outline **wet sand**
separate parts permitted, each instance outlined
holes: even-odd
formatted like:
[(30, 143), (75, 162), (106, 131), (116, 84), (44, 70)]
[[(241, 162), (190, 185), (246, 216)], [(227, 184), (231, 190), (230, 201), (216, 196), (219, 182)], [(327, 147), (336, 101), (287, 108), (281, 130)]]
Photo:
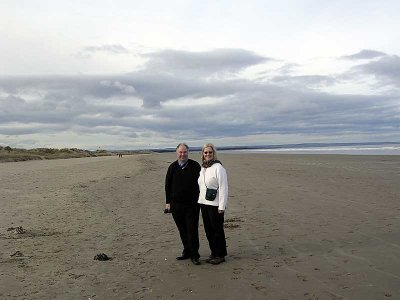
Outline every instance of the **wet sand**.
[[(217, 266), (206, 264), (195, 266), (189, 262), (175, 260), (182, 250), (176, 228), (171, 216), (163, 214), (164, 202), (164, 178), (167, 167), (175, 158), (173, 153), (129, 156), (7, 163), (0, 164), (0, 299), (248, 299), (400, 299), (400, 156), (285, 155), (273, 154), (221, 154), (220, 158), (228, 172), (229, 188), (228, 208), (225, 215), (228, 250), (227, 262)], [(202, 261), (210, 254), (201, 221), (199, 224)], [(113, 259), (107, 261), (93, 260), (97, 253), (104, 253)], [(193, 152), (191, 158), (196, 159), (199, 155)]]

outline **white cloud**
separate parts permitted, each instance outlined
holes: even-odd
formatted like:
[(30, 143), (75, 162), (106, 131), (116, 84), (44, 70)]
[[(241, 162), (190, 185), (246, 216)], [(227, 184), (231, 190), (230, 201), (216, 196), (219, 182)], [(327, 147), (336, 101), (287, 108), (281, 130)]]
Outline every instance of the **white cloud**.
[[(261, 82), (239, 77), (213, 80), (198, 75), (200, 71), (189, 72), (187, 66), (188, 56), (199, 57), (204, 65), (200, 73), (204, 75), (229, 69), (238, 71), (252, 64), (263, 63), (265, 59), (258, 59), (257, 55), (251, 53), (250, 58), (257, 57), (256, 63), (251, 59), (237, 65), (234, 55), (217, 66), (211, 65), (215, 58), (208, 52), (200, 53), (174, 52), (174, 61), (163, 61), (164, 68), (154, 68), (161, 58), (165, 59), (165, 51), (151, 55), (147, 68), (126, 74), (100, 76), (10, 77), (0, 79), (3, 95), (0, 100), (0, 123), (5, 135), (16, 134), (25, 140), (34, 135), (57, 132), (53, 142), (56, 146), (60, 143), (59, 136), (74, 135), (102, 136), (103, 143), (115, 147), (111, 141), (118, 139), (131, 148), (178, 139), (203, 141), (216, 138), (244, 140), (250, 136), (284, 135), (313, 137), (326, 135), (334, 139), (345, 132), (349, 135), (384, 134), (398, 139), (399, 109), (399, 99), (396, 93), (389, 95), (375, 95), (328, 93), (323, 89), (327, 86), (333, 87), (337, 82), (336, 78), (318, 75), (308, 76), (290, 75), (291, 68), (286, 68), (283, 75)], [(372, 73), (392, 79), (392, 84), (396, 84), (397, 73), (390, 68), (388, 62), (383, 58), (374, 65), (370, 62), (355, 66), (353, 71), (346, 75), (348, 81), (354, 73)], [(250, 52), (233, 50), (240, 57)], [(90, 141), (82, 145), (89, 148), (95, 147)], [(397, 62), (396, 57), (386, 56), (392, 58), (392, 62)], [(170, 66), (173, 72), (166, 74)], [(268, 143), (258, 139), (257, 143)], [(4, 137), (0, 141), (6, 143)]]
[(300, 142), (328, 138), (333, 141), (378, 139), (399, 140), (399, 83), (400, 24), (398, 20), (399, 2), (392, 0), (382, 3), (370, 0), (321, 2), (311, 1), (252, 1), (232, 3), (228, 1), (155, 1), (98, 0), (95, 6), (85, 1), (17, 1), (5, 0), (0, 2), (0, 118), (0, 144), (28, 145), (64, 145), (68, 143), (87, 148), (96, 147), (101, 139), (103, 145), (134, 148), (151, 144), (163, 146), (184, 139), (200, 144), (204, 140), (217, 138), (226, 143), (273, 143), (277, 141)]

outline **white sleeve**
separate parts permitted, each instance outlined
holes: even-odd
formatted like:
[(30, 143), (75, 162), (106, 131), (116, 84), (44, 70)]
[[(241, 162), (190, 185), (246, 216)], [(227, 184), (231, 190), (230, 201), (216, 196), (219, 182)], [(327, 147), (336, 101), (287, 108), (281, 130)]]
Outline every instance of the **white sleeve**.
[(228, 196), (228, 187), (227, 174), (225, 169), (224, 169), (221, 164), (217, 169), (217, 175), (219, 190), (218, 189), (219, 198), (219, 202), (218, 209), (221, 210), (225, 210), (227, 202)]

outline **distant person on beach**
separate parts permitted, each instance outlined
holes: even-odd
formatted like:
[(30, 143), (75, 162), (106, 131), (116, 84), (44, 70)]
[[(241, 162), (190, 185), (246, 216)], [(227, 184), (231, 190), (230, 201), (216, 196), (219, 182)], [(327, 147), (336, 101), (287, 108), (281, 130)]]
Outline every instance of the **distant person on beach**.
[(178, 229), (183, 246), (183, 254), (175, 259), (179, 260), (191, 259), (193, 265), (199, 265), (199, 245), (198, 228), (200, 207), (198, 203), (199, 191), (199, 187), (197, 181), (201, 167), (197, 162), (188, 158), (189, 147), (186, 144), (182, 143), (176, 147), (177, 160), (170, 165), (167, 171), (165, 182), (166, 208), (166, 212), (171, 212)]
[(226, 243), (224, 229), (224, 214), (227, 202), (228, 194), (228, 188), (227, 175), (226, 171), (219, 160), (217, 160), (217, 154), (215, 146), (209, 143), (202, 146), (202, 166), (198, 180), (200, 191), (198, 202), (200, 204), (204, 227), (211, 252), (209, 257), (206, 262), (216, 265), (225, 262), (225, 257), (227, 254)]

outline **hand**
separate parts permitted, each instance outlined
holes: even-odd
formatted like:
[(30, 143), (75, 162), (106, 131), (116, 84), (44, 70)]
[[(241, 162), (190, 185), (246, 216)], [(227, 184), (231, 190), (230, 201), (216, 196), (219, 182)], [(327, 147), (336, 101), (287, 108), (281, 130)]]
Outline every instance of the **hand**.
[(218, 213), (221, 214), (225, 213), (224, 212), (224, 210), (219, 210), (218, 208)]
[(164, 211), (165, 214), (167, 214), (171, 212), (170, 209), (170, 204), (166, 204)]

